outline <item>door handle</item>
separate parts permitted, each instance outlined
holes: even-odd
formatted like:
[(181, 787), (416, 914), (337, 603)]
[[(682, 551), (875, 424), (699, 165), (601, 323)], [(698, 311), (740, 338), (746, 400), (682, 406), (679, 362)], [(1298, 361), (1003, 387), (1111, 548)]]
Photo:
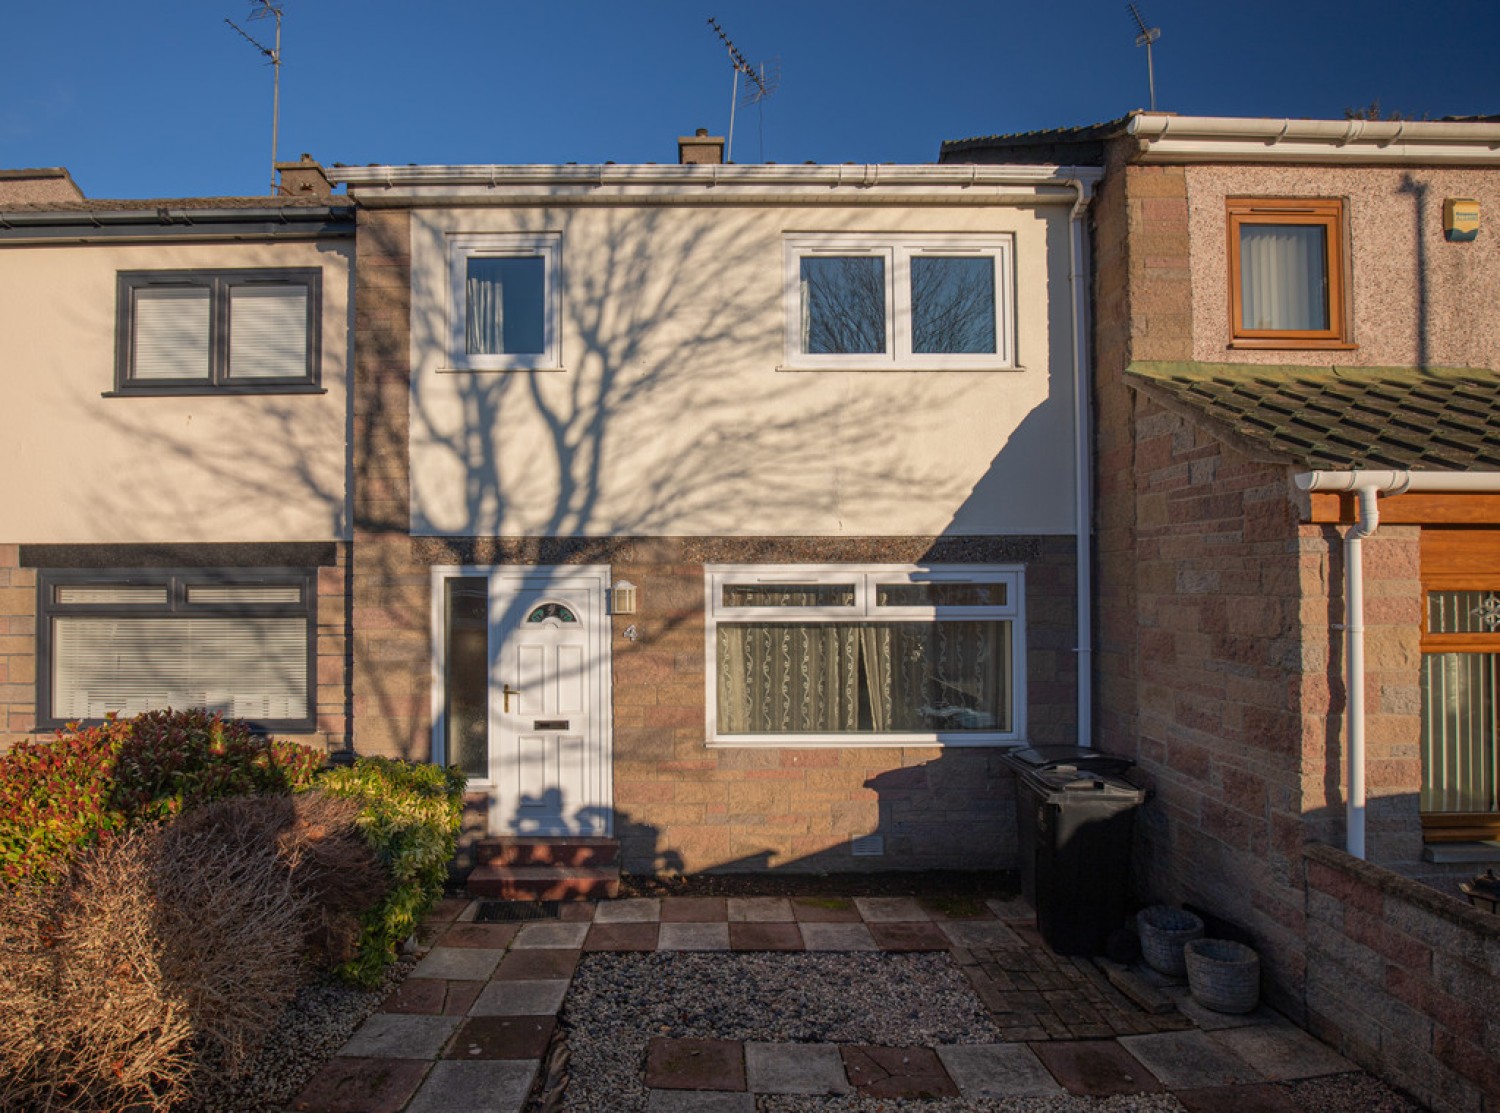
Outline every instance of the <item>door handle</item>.
[(510, 710), (510, 700), (512, 696), (519, 696), (520, 690), (511, 688), (508, 683), (503, 685), (502, 693), (503, 701), (503, 712), (507, 714)]

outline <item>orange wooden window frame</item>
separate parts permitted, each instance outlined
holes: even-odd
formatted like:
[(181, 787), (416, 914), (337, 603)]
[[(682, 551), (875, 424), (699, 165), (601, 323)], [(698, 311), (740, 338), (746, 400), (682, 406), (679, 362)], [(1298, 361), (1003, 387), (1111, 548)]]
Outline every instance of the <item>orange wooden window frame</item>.
[[(1348, 312), (1343, 200), (1333, 199), (1288, 198), (1228, 198), (1226, 202), (1228, 233), (1228, 276), (1231, 347), (1273, 349), (1350, 349), (1356, 347), (1351, 341)], [(1327, 277), (1328, 329), (1317, 330), (1248, 329), (1243, 325), (1241, 274), (1241, 229), (1248, 225), (1315, 225), (1325, 229), (1325, 265)]]

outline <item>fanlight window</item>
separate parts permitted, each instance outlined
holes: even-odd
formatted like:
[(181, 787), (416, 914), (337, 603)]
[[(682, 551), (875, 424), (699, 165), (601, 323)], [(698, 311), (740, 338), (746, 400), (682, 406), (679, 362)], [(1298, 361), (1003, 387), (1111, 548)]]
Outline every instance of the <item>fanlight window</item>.
[(528, 624), (539, 624), (551, 621), (564, 624), (577, 623), (577, 619), (573, 612), (564, 604), (549, 601), (538, 606), (529, 613), (526, 620)]

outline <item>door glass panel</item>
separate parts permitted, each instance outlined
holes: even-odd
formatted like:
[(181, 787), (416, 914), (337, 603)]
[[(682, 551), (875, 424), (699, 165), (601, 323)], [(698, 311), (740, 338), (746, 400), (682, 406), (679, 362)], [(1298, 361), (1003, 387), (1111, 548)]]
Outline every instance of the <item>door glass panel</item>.
[(1487, 634), (1500, 632), (1500, 594), (1485, 590), (1472, 591), (1429, 591), (1428, 596), (1428, 632), (1434, 634), (1459, 634), (1480, 633)]
[(1420, 805), (1423, 812), (1495, 812), (1500, 791), (1496, 752), (1497, 666), (1500, 654), (1452, 653), (1448, 654), (1424, 654), (1422, 662), (1422, 746), (1423, 782)]
[(488, 583), (485, 577), (454, 577), (445, 580), (446, 752), (448, 761), (459, 766), (472, 779), (489, 780), (488, 681), (488, 632), (489, 624)]

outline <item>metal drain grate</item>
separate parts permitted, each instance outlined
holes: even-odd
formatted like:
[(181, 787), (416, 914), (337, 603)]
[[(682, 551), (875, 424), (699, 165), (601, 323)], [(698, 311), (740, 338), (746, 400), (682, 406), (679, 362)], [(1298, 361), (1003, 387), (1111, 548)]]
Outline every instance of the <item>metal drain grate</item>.
[(558, 919), (560, 912), (560, 901), (481, 901), (475, 917), (475, 922), (517, 922), (550, 919)]

